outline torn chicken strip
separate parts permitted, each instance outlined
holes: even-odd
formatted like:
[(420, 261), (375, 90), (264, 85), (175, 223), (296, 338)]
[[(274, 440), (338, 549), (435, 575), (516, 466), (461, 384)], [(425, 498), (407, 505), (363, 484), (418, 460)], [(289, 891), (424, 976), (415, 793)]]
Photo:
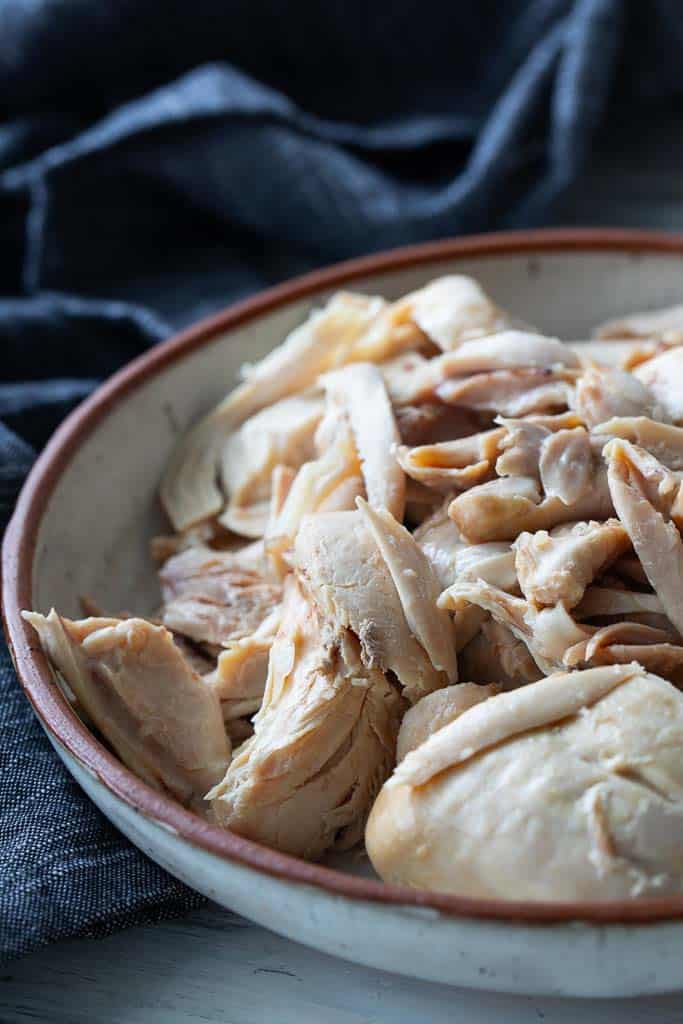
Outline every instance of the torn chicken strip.
[(303, 518), (310, 514), (339, 507), (353, 509), (356, 497), (363, 492), (360, 461), (349, 427), (342, 424), (337, 433), (335, 440), (319, 458), (303, 465), (300, 469), (291, 486), (279, 515), (269, 527), (266, 539), (266, 550), (275, 557), (290, 548), (294, 542)]
[(623, 899), (683, 892), (683, 771), (679, 752), (683, 737), (683, 696), (669, 683), (630, 664), (557, 675), (473, 706), (406, 756), (381, 791), (366, 827), (366, 846), (374, 867), (385, 881), (479, 897), (543, 900)]
[(152, 786), (170, 791), (178, 800), (198, 806), (206, 790), (222, 778), (231, 755), (217, 697), (188, 665), (166, 629), (135, 618), (124, 620), (97, 618), (74, 621), (60, 617), (53, 609), (47, 617), (27, 611), (22, 616), (36, 629), (48, 659), (67, 684), (86, 714), (112, 745), (124, 763)]
[(260, 708), (266, 682), (269, 655), (273, 639), (262, 639), (251, 636), (235, 642), (226, 650), (219, 655), (218, 662), (215, 670), (205, 677), (220, 699), (224, 719), (232, 719), (254, 714)]
[(263, 544), (255, 543), (236, 553), (190, 547), (167, 561), (159, 573), (164, 602), (161, 613), (162, 622), (170, 629), (199, 642), (222, 645), (252, 634), (282, 600), (282, 586), (268, 577), (264, 567)]
[[(370, 669), (377, 668), (394, 673), (411, 702), (450, 681), (445, 673), (433, 665), (428, 654), (411, 629), (391, 572), (360, 511), (333, 513), (305, 518), (296, 540), (293, 562), (303, 586), (324, 619), (336, 629), (351, 629), (360, 641), (363, 664)], [(411, 543), (417, 548), (417, 543), (405, 531)], [(406, 585), (414, 582), (406, 576)]]
[(619, 370), (629, 369), (633, 365), (648, 358), (657, 353), (656, 344), (630, 340), (591, 340), (565, 343), (577, 354), (582, 367), (588, 368), (596, 366), (613, 368)]
[(368, 363), (358, 363), (323, 377), (323, 384), (329, 397), (345, 410), (357, 450), (368, 501), (374, 508), (385, 508), (397, 519), (402, 520), (405, 506), (405, 476), (392, 450), (401, 440), (382, 377), (377, 367)]
[(254, 633), (230, 644), (219, 655), (215, 669), (204, 677), (204, 682), (213, 689), (221, 702), (223, 717), (225, 721), (256, 713), (260, 707), (266, 683), (269, 653), (282, 616), (279, 606), (265, 619)]
[[(666, 417), (675, 423), (683, 423), (683, 347), (679, 346), (662, 353), (636, 367), (632, 375), (645, 386), (658, 402)], [(664, 418), (662, 415), (653, 418)]]
[(432, 664), (436, 670), (444, 672), (449, 682), (457, 681), (457, 666), (452, 625), (447, 614), (437, 607), (441, 587), (428, 559), (409, 531), (385, 509), (376, 509), (359, 497), (355, 502), (384, 560), (398, 593), (408, 626), (427, 653)]
[(428, 559), (442, 589), (449, 586), (455, 581), (457, 574), (457, 555), (465, 544), (454, 522), (448, 515), (446, 503), (430, 515), (413, 533), (413, 537)]
[(574, 609), (573, 613), (578, 621), (588, 619), (609, 616), (620, 616), (630, 618), (635, 615), (644, 614), (665, 615), (661, 601), (656, 594), (642, 593), (635, 591), (616, 589), (605, 586), (592, 586), (587, 588), (581, 600)]
[(519, 369), (495, 371), (466, 378), (446, 380), (437, 387), (435, 393), (442, 402), (479, 411), (494, 411), (508, 417), (519, 417), (532, 413), (564, 409), (571, 405), (573, 398), (573, 386), (574, 374), (568, 370)]
[(246, 420), (241, 427), (229, 436), (223, 449), (222, 466), (223, 487), (230, 500), (219, 520), (221, 524), (237, 533), (252, 537), (261, 537), (265, 531), (268, 515), (273, 470), (278, 463), (297, 469), (315, 456), (313, 436), (323, 414), (323, 400), (317, 397), (294, 396), (275, 403)]
[(667, 505), (670, 511), (673, 482), (663, 477), (667, 472), (653, 457), (622, 440), (612, 440), (603, 451), (607, 461), (609, 486), (616, 511), (642, 564), (651, 586), (660, 599), (667, 616), (679, 632), (683, 635), (683, 602), (681, 598), (681, 581), (683, 577), (683, 542), (676, 526), (666, 515)]
[[(512, 689), (540, 679), (542, 674), (524, 642), (514, 635), (508, 627), (486, 615), (485, 619), (470, 641), (459, 653), (459, 666), (461, 675), (479, 684), (496, 682), (503, 690)], [(456, 619), (473, 609), (482, 612), (476, 605), (470, 605), (456, 613)]]
[(515, 370), (523, 367), (550, 370), (560, 367), (578, 369), (581, 361), (570, 348), (558, 339), (523, 331), (508, 330), (461, 343), (455, 351), (432, 360), (429, 365), (438, 369), (441, 379), (456, 378), (502, 370)]
[(569, 528), (559, 528), (549, 533), (544, 530), (521, 533), (513, 544), (516, 574), (523, 593), (527, 600), (538, 606), (555, 605), (562, 600), (567, 608), (572, 608), (580, 602), (588, 585), (609, 565), (631, 546), (626, 529), (614, 518), (603, 522), (578, 522)]
[(513, 540), (522, 532), (549, 529), (559, 524), (584, 519), (604, 519), (614, 513), (604, 468), (598, 466), (590, 488), (575, 504), (568, 506), (557, 496), (542, 498), (539, 484), (530, 477), (503, 477), (477, 486), (457, 496), (450, 504), (448, 514), (455, 522), (463, 538), (473, 544), (496, 540)]
[(643, 645), (614, 643), (610, 645), (601, 646), (591, 657), (586, 659), (589, 664), (599, 665), (631, 663), (636, 662), (645, 670), (661, 676), (680, 688), (683, 684), (683, 647), (672, 643), (664, 642)]
[(634, 314), (624, 317), (608, 321), (600, 325), (594, 332), (597, 339), (654, 339), (676, 344), (683, 343), (683, 305), (678, 305), (657, 310)]
[(593, 451), (589, 434), (582, 426), (569, 430), (561, 430), (545, 438), (541, 445), (538, 468), (542, 486), (547, 499), (556, 497), (565, 505), (569, 507), (574, 506), (591, 490), (596, 473), (596, 469)]
[(322, 310), (314, 311), (305, 322), (290, 333), (283, 343), (247, 371), (245, 380), (187, 434), (173, 453), (161, 485), (162, 502), (174, 527), (178, 531), (220, 513), (224, 503), (224, 495), (218, 484), (218, 467), (226, 439), (249, 417), (286, 397), (305, 391), (314, 385), (319, 375), (351, 361), (386, 359), (397, 348), (413, 345), (422, 333), (413, 325), (399, 323), (389, 312), (390, 308), (382, 298), (340, 292), (333, 296)]
[[(601, 627), (588, 638), (567, 649), (563, 660), (566, 667), (570, 668), (600, 663), (601, 651), (608, 648), (621, 648), (668, 644), (670, 637), (669, 632), (639, 623), (621, 621)], [(605, 663), (616, 663), (609, 660), (610, 655), (606, 655)]]
[(404, 701), (378, 669), (368, 669), (361, 663), (357, 642), (348, 631), (330, 632), (303, 596), (293, 577), (289, 577), (282, 622), (271, 651), (267, 683), (262, 707), (254, 720), (255, 734), (239, 748), (223, 780), (206, 795), (218, 823), (234, 832), (287, 853), (315, 860), (331, 847), (348, 848), (360, 838), (367, 813), (378, 790), (393, 766), (397, 734)]
[(654, 416), (661, 419), (662, 410), (658, 408), (655, 398), (645, 385), (634, 375), (615, 369), (594, 367), (585, 371), (577, 381), (572, 407), (587, 426), (591, 428), (613, 417)]
[[(571, 382), (577, 376), (580, 363), (576, 354), (559, 340), (521, 331), (507, 331), (464, 343), (456, 350), (416, 365), (410, 374), (392, 374), (387, 382), (390, 396), (395, 405), (409, 404), (439, 397), (445, 402), (483, 409), (498, 408), (503, 397), (518, 396), (520, 391), (546, 384), (550, 381)], [(471, 400), (456, 402), (452, 397), (460, 388)], [(474, 383), (468, 388), (465, 383), (470, 377)]]
[(603, 439), (618, 438), (628, 441), (646, 450), (667, 468), (676, 471), (683, 471), (683, 428), (663, 423), (644, 416), (634, 417), (615, 417), (595, 426), (593, 433)]
[(508, 592), (518, 593), (519, 587), (515, 563), (515, 555), (509, 542), (487, 542), (480, 544), (461, 544), (455, 555), (455, 579), (480, 579)]
[(469, 339), (491, 334), (510, 325), (510, 318), (498, 308), (486, 294), (476, 280), (463, 275), (448, 275), (434, 280), (421, 289), (405, 296), (399, 303), (408, 309), (413, 322), (444, 351), (456, 349)]
[(453, 721), (470, 708), (495, 695), (500, 692), (500, 687), (494, 684), (484, 685), (473, 683), (459, 683), (441, 689), (425, 696), (405, 713), (398, 735), (396, 760), (399, 764), (410, 751), (417, 748), (439, 729)]
[(580, 626), (574, 621), (562, 603), (538, 610), (526, 600), (511, 595), (481, 580), (474, 581), (458, 580), (442, 594), (438, 603), (441, 608), (456, 610), (465, 602), (472, 603), (489, 612), (494, 620), (505, 626), (519, 639), (525, 643), (541, 672), (548, 674), (562, 665), (562, 660), (567, 648), (588, 638), (592, 630)]
[(396, 458), (408, 476), (425, 485), (441, 491), (447, 491), (455, 489), (463, 490), (483, 481), (490, 475), (502, 441), (506, 435), (506, 427), (494, 429), (455, 440), (409, 449), (400, 445), (396, 450)]

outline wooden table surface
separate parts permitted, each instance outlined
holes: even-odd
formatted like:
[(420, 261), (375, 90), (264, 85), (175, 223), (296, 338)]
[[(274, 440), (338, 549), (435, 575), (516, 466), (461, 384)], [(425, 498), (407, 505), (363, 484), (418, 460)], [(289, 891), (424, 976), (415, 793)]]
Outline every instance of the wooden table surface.
[[(473, 992), (425, 983), (354, 966), (307, 949), (215, 907), (208, 907), (180, 921), (127, 931), (102, 941), (85, 940), (59, 943), (7, 966), (0, 974), (0, 1024), (36, 1021), (58, 1024), (194, 1024), (205, 1022), (228, 1024), (421, 1024), (530, 1024), (575, 1024), (584, 1017), (591, 1024), (680, 1024), (683, 1020), (683, 995), (626, 1001), (580, 1001), (514, 997)], [(683, 232), (683, 136), (673, 118), (669, 132), (653, 126), (649, 119), (631, 124), (631, 137), (638, 140), (636, 147), (606, 135), (583, 184), (570, 192), (554, 217), (557, 224), (640, 226)]]

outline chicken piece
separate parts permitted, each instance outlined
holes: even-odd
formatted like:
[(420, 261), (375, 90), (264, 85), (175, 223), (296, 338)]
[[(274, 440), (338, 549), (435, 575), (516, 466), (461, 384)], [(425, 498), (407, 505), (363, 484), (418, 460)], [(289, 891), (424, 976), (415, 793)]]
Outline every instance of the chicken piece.
[(578, 356), (559, 339), (519, 330), (505, 330), (488, 336), (461, 343), (456, 350), (431, 361), (430, 365), (439, 366), (441, 379), (461, 377), (502, 370), (516, 370), (520, 368), (534, 368), (550, 370), (560, 367), (579, 369), (580, 363)]
[(515, 417), (557, 409), (564, 409), (571, 405), (573, 400), (573, 382), (577, 372), (561, 368), (557, 369), (525, 368), (526, 369), (492, 371), (464, 378), (446, 379), (435, 388), (434, 392), (441, 402), (478, 411), (494, 411), (504, 416)]
[(164, 602), (161, 615), (164, 626), (195, 641), (221, 645), (251, 635), (281, 601), (282, 589), (280, 584), (268, 578), (264, 568), (263, 545), (255, 542), (236, 553), (202, 548), (188, 548), (166, 562), (159, 574)]
[[(479, 683), (495, 683), (505, 691), (540, 679), (542, 674), (524, 642), (517, 638), (508, 627), (487, 616), (471, 640), (459, 653), (460, 674)], [(476, 605), (470, 605), (464, 610), (456, 612), (457, 617), (472, 609), (482, 612)]]
[(282, 464), (278, 464), (273, 469), (271, 479), (271, 490), (269, 506), (268, 523), (266, 529), (266, 533), (277, 519), (283, 507), (288, 494), (296, 475), (296, 471), (290, 467)]
[(409, 628), (426, 652), (435, 670), (444, 672), (450, 683), (457, 681), (457, 669), (453, 633), (449, 616), (437, 607), (441, 587), (428, 559), (411, 534), (385, 509), (375, 509), (359, 497), (355, 503), (384, 560), (396, 588)]
[[(386, 383), (394, 405), (403, 405), (432, 399), (436, 395), (446, 402), (472, 408), (495, 409), (506, 412), (500, 403), (505, 400), (529, 405), (529, 399), (520, 399), (520, 394), (552, 382), (573, 381), (578, 373), (579, 360), (574, 352), (558, 340), (523, 331), (506, 331), (464, 342), (457, 349), (416, 365), (411, 373), (393, 373)], [(537, 405), (541, 410), (552, 404), (566, 405), (564, 390), (559, 401)], [(467, 398), (457, 402), (453, 396), (461, 394)], [(530, 407), (519, 412), (535, 411)], [(510, 415), (519, 414), (513, 410)]]
[(683, 343), (683, 304), (657, 310), (634, 314), (605, 322), (596, 329), (595, 336), (600, 339), (654, 339), (676, 344)]
[(502, 423), (505, 429), (505, 433), (498, 445), (500, 453), (495, 464), (496, 473), (500, 476), (527, 477), (538, 478), (540, 454), (544, 440), (551, 436), (547, 427), (525, 420), (511, 420), (498, 417), (497, 421)]
[(643, 416), (637, 417), (615, 417), (594, 427), (594, 434), (606, 441), (611, 438), (622, 438), (646, 450), (667, 468), (676, 471), (683, 471), (683, 428), (663, 423)]
[(205, 682), (213, 688), (220, 700), (223, 717), (225, 721), (252, 715), (260, 709), (266, 683), (269, 655), (273, 640), (265, 638), (256, 638), (252, 635), (235, 642), (219, 655), (216, 669), (205, 677)]
[[(683, 647), (669, 642), (639, 645), (635, 644), (614, 644), (601, 646), (589, 660), (590, 664), (599, 665), (636, 662), (646, 671), (652, 672), (666, 679), (679, 688), (683, 687)], [(622, 662), (617, 661), (621, 658)]]
[(392, 450), (401, 441), (380, 371), (369, 363), (358, 363), (325, 376), (323, 383), (329, 398), (343, 408), (347, 416), (359, 458), (362, 474), (369, 503), (377, 508), (385, 508), (398, 519), (403, 519), (405, 500), (405, 476)]
[(632, 622), (618, 622), (601, 628), (587, 641), (568, 650), (565, 659), (567, 667), (604, 665), (637, 662), (647, 671), (654, 671), (679, 687), (683, 686), (683, 648), (676, 639), (672, 642), (671, 632)]
[(499, 310), (474, 279), (461, 275), (449, 275), (434, 280), (421, 289), (405, 296), (401, 303), (409, 310), (412, 321), (444, 351), (456, 349), (468, 339), (490, 334), (505, 328), (511, 322), (505, 313)]
[(672, 494), (676, 494), (677, 482), (653, 457), (622, 440), (612, 440), (603, 451), (607, 461), (609, 486), (615, 509), (629, 537), (652, 587), (660, 599), (667, 616), (679, 633), (683, 634), (683, 602), (681, 598), (681, 580), (683, 576), (683, 542), (676, 525), (667, 518), (672, 506)]
[(674, 423), (683, 423), (683, 347), (678, 346), (660, 354), (636, 367), (632, 374), (654, 397), (663, 411), (663, 415), (657, 415), (652, 418), (668, 418)]
[(519, 588), (515, 565), (515, 555), (508, 542), (489, 542), (475, 545), (462, 544), (455, 554), (455, 579), (482, 580), (509, 592), (518, 592)]
[(123, 620), (95, 617), (75, 622), (59, 616), (53, 609), (47, 617), (34, 612), (23, 612), (23, 617), (32, 625), (53, 668), (63, 677), (79, 704), (128, 767), (155, 788), (168, 790), (179, 800), (199, 808), (205, 791), (222, 777), (232, 755), (222, 720), (218, 698), (189, 666), (166, 629), (135, 618)]
[(459, 552), (465, 545), (454, 522), (449, 517), (447, 512), (448, 502), (430, 515), (413, 533), (413, 537), (427, 557), (442, 589), (449, 586), (455, 581), (457, 573), (457, 564), (456, 559)]
[(545, 438), (541, 445), (538, 469), (546, 499), (556, 497), (565, 505), (569, 507), (574, 506), (589, 492), (596, 474), (593, 453), (589, 436), (585, 429), (578, 427), (571, 430), (561, 430)]
[(204, 676), (204, 682), (212, 688), (220, 700), (224, 722), (255, 713), (260, 707), (266, 683), (269, 653), (281, 619), (281, 607), (277, 607), (261, 624), (253, 634), (231, 643), (219, 654), (214, 670)]
[(363, 492), (360, 461), (349, 427), (344, 425), (338, 431), (335, 440), (319, 458), (303, 465), (300, 469), (291, 486), (279, 515), (269, 526), (266, 538), (266, 550), (277, 560), (278, 556), (292, 546), (304, 517), (317, 512), (353, 508), (356, 497)]
[[(453, 680), (431, 662), (429, 655), (411, 629), (402, 602), (388, 566), (360, 510), (307, 517), (297, 535), (293, 562), (303, 586), (325, 621), (331, 623), (336, 630), (349, 629), (359, 638), (363, 663), (369, 669), (378, 668), (385, 672), (393, 672), (405, 690), (406, 695), (411, 702)], [(439, 590), (435, 580), (428, 588)], [(407, 534), (416, 549), (416, 542)], [(406, 583), (411, 584), (412, 580), (406, 576)]]
[(332, 297), (324, 309), (312, 313), (306, 322), (291, 332), (284, 342), (253, 367), (248, 368), (245, 380), (187, 434), (173, 453), (161, 485), (161, 499), (174, 528), (179, 531), (221, 512), (225, 498), (217, 483), (217, 469), (227, 437), (252, 415), (288, 396), (304, 391), (313, 385), (319, 375), (352, 359), (355, 345), (380, 318), (386, 307), (384, 299), (341, 292)]
[(570, 342), (565, 343), (577, 354), (582, 366), (587, 369), (594, 366), (613, 368), (619, 370), (629, 369), (633, 365), (656, 354), (657, 348), (654, 343), (644, 343), (640, 341), (612, 339)]
[(481, 580), (473, 581), (458, 579), (453, 585), (443, 592), (439, 599), (439, 607), (456, 611), (466, 602), (474, 604), (488, 612), (495, 621), (505, 626), (520, 640), (525, 644), (541, 672), (548, 674), (562, 666), (564, 655), (568, 648), (588, 638), (592, 632), (589, 628), (578, 626), (562, 603), (539, 610), (524, 599), (511, 595)]
[(394, 763), (396, 739), (403, 706), (401, 697), (380, 671), (362, 666), (357, 643), (348, 631), (332, 632), (328, 630), (291, 576), (287, 583), (282, 622), (271, 651), (267, 684), (262, 706), (254, 721), (254, 734), (237, 752), (224, 778), (207, 795), (217, 822), (234, 832), (287, 853), (313, 860), (333, 846), (348, 848), (360, 838), (366, 816), (375, 795)]
[(401, 762), (410, 751), (417, 748), (439, 729), (453, 721), (470, 708), (500, 692), (500, 687), (494, 684), (488, 685), (481, 685), (474, 683), (459, 683), (439, 690), (425, 696), (406, 712), (399, 731), (397, 745), (397, 763)]
[(240, 538), (236, 539), (219, 525), (216, 520), (207, 520), (180, 533), (171, 535), (160, 535), (153, 537), (150, 543), (150, 556), (153, 562), (160, 564), (187, 548), (194, 547), (207, 548), (211, 546), (217, 546), (229, 548), (240, 548), (244, 546), (244, 541)]
[(222, 463), (222, 480), (225, 493), (230, 496), (230, 501), (219, 520), (226, 528), (249, 537), (260, 537), (264, 534), (268, 516), (272, 474), (276, 465), (281, 464), (297, 469), (315, 456), (313, 438), (323, 413), (323, 401), (317, 397), (294, 396), (275, 403), (247, 419), (240, 428), (229, 436), (223, 448)]
[(495, 429), (454, 440), (409, 449), (403, 446), (396, 448), (396, 458), (407, 475), (418, 482), (442, 492), (447, 492), (454, 489), (463, 490), (482, 482), (492, 475), (494, 462), (498, 455), (500, 444), (506, 436), (506, 427)]
[(578, 621), (594, 618), (614, 616), (627, 617), (632, 620), (634, 615), (645, 614), (664, 615), (664, 610), (659, 597), (655, 594), (613, 588), (606, 586), (592, 586), (587, 588), (581, 600), (574, 609), (573, 614)]
[(589, 428), (614, 417), (658, 416), (660, 412), (652, 395), (637, 376), (615, 369), (594, 367), (585, 371), (577, 382), (574, 401), (572, 407)]
[(683, 696), (669, 683), (631, 664), (552, 676), (510, 693), (499, 694), (471, 708), (406, 756), (380, 792), (366, 827), (366, 846), (375, 869), (385, 881), (481, 898), (509, 898), (517, 900), (610, 900), (680, 893), (683, 889), (683, 768), (679, 754), (683, 733)]
[(617, 519), (610, 519), (605, 522), (578, 522), (569, 529), (557, 529), (549, 533), (544, 530), (521, 533), (513, 545), (516, 575), (523, 593), (527, 600), (538, 606), (553, 605), (562, 601), (567, 608), (572, 608), (580, 602), (588, 585), (609, 565), (631, 546), (628, 535)]
[(449, 506), (448, 513), (456, 524), (463, 538), (474, 544), (497, 540), (513, 540), (523, 531), (546, 530), (563, 523), (584, 519), (604, 519), (614, 513), (604, 468), (598, 466), (590, 488), (574, 505), (566, 505), (558, 496), (542, 497), (538, 483), (530, 477), (504, 477), (476, 486), (455, 497)]

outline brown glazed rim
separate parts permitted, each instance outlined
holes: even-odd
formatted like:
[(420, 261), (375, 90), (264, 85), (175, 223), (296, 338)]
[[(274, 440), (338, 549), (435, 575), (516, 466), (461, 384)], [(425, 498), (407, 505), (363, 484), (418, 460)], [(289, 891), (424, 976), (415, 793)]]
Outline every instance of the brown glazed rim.
[(651, 232), (593, 229), (564, 229), (475, 236), (430, 243), (348, 261), (298, 278), (265, 291), (202, 321), (130, 363), (107, 381), (61, 424), (36, 462), (24, 486), (4, 538), (2, 554), (2, 600), (4, 624), (17, 673), (34, 710), (50, 734), (117, 797), (143, 815), (162, 824), (196, 846), (288, 882), (310, 886), (337, 897), (404, 908), (429, 908), (453, 917), (488, 919), (500, 922), (547, 924), (580, 920), (593, 923), (647, 923), (683, 918), (683, 896), (633, 901), (587, 902), (522, 902), (471, 898), (412, 889), (352, 876), (275, 851), (230, 832), (216, 828), (141, 781), (86, 729), (55, 685), (46, 660), (29, 626), (20, 618), (20, 609), (32, 608), (32, 571), (34, 554), (42, 516), (58, 480), (78, 448), (107, 414), (145, 381), (223, 333), (288, 303), (372, 274), (434, 263), (450, 258), (520, 256), (551, 252), (609, 252), (683, 256), (683, 237)]

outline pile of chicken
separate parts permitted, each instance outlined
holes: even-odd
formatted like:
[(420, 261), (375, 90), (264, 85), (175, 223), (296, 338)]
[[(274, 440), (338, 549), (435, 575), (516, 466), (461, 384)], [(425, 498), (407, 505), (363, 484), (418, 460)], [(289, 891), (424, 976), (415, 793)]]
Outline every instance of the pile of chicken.
[(187, 436), (171, 460), (160, 491), (174, 533), (154, 540), (163, 602), (155, 620), (97, 615), (78, 621), (26, 612), (74, 703), (135, 772), (222, 826), (288, 853), (310, 858), (365, 840), (372, 862), (384, 879), (473, 895), (537, 898), (618, 897), (683, 890), (683, 633), (683, 306), (602, 325), (591, 342), (565, 343), (518, 324), (467, 277), (448, 275), (395, 302), (344, 292), (336, 294), (263, 361), (244, 370), (242, 383)]

